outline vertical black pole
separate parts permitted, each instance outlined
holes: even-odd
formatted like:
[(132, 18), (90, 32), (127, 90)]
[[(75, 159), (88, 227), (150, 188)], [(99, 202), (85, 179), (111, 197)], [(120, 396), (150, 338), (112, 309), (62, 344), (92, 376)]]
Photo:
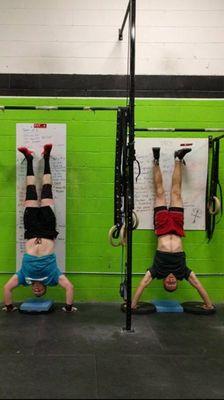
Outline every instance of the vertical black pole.
[(114, 194), (114, 224), (117, 228), (117, 234), (119, 235), (122, 226), (124, 222), (123, 217), (126, 212), (124, 209), (124, 198), (127, 192), (127, 180), (126, 176), (127, 170), (127, 135), (128, 113), (128, 107), (120, 107), (117, 113), (117, 126), (116, 139), (115, 162), (115, 171)]
[(126, 330), (131, 332), (132, 320), (131, 306), (132, 294), (132, 224), (132, 214), (134, 206), (134, 170), (135, 148), (134, 144), (135, 136), (135, 52), (136, 8), (136, 0), (130, 0), (130, 22), (129, 26), (130, 32), (130, 92), (129, 115), (129, 130), (128, 153), (128, 174), (127, 201), (127, 260), (127, 302), (126, 325)]
[(122, 222), (122, 188), (122, 182), (121, 169), (123, 145), (122, 136), (122, 111), (120, 108), (117, 112), (117, 125), (116, 140), (115, 161), (115, 172), (114, 193), (114, 225), (115, 225), (119, 228), (121, 228)]

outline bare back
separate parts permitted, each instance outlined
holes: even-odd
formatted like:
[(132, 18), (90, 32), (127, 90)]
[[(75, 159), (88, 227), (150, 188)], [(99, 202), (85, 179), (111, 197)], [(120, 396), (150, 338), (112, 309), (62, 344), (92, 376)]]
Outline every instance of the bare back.
[(182, 240), (181, 237), (178, 236), (173, 234), (166, 234), (168, 235), (163, 235), (158, 237), (158, 241), (157, 250), (163, 251), (166, 252), (171, 252), (173, 253), (178, 252), (182, 252), (183, 250)]
[(30, 239), (26, 242), (25, 247), (26, 253), (31, 255), (39, 257), (51, 254), (54, 252), (55, 242), (54, 240), (47, 239), (43, 238), (39, 239), (40, 238), (33, 238), (31, 239)]

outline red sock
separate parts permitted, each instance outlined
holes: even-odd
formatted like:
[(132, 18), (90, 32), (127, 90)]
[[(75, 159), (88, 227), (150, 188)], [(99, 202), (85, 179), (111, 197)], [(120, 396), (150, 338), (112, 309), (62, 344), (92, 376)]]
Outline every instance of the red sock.
[(18, 151), (19, 151), (24, 155), (26, 159), (30, 159), (32, 157), (33, 160), (32, 150), (31, 152), (28, 148), (24, 147), (18, 147)]
[(44, 151), (43, 149), (42, 155), (45, 157), (49, 157), (53, 146), (52, 144), (45, 144), (44, 147)]

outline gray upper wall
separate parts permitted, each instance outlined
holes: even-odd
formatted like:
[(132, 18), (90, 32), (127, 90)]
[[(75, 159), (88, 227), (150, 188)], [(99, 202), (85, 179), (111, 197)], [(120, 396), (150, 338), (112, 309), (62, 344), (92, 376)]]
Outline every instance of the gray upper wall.
[[(122, 42), (118, 42), (118, 29), (121, 25), (129, 0), (0, 0), (0, 74), (70, 74), (125, 75), (127, 71), (127, 28)], [(136, 75), (165, 75), (224, 76), (224, 0), (137, 0), (137, 38)]]

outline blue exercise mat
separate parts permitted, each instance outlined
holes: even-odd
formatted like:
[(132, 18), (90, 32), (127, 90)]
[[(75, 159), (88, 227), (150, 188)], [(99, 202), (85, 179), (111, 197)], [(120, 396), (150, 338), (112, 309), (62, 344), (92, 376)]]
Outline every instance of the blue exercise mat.
[(154, 304), (157, 312), (170, 313), (179, 313), (183, 312), (183, 308), (180, 304), (179, 302), (171, 300), (156, 300), (151, 303)]
[(28, 299), (20, 305), (19, 310), (20, 312), (27, 313), (37, 314), (42, 313), (48, 313), (52, 311), (53, 309), (53, 302), (52, 300), (36, 299)]

